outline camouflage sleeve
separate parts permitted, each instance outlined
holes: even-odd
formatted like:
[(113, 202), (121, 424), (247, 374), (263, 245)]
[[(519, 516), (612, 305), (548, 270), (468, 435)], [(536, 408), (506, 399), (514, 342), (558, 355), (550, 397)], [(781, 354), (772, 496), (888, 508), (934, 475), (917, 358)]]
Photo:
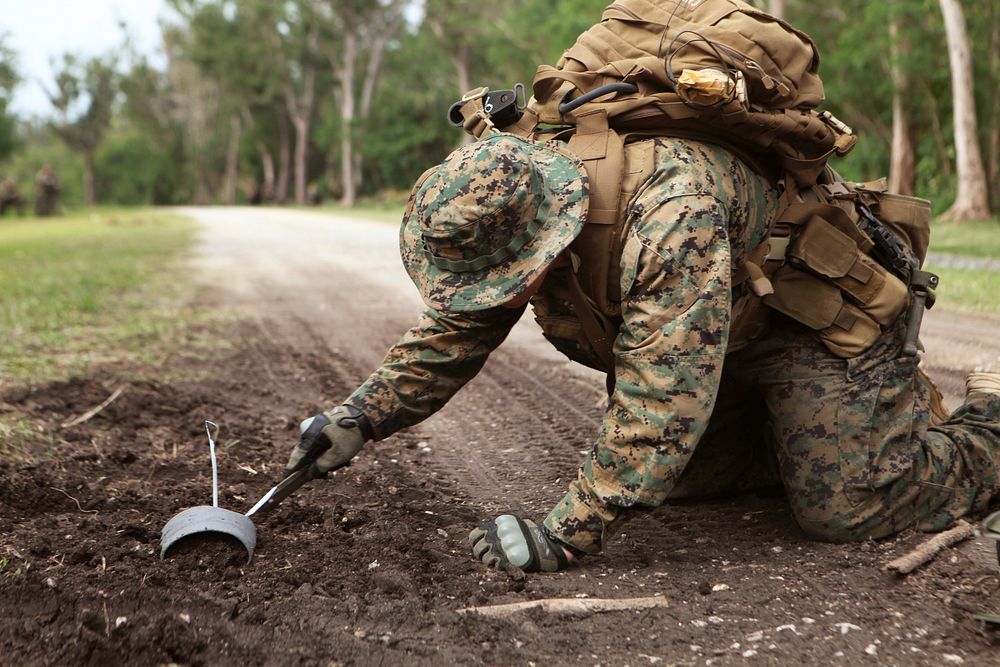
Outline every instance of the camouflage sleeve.
[(731, 265), (726, 206), (711, 195), (661, 192), (657, 201), (651, 192), (640, 198), (632, 214), (640, 216), (623, 248), (623, 322), (615, 343), (616, 384), (597, 441), (568, 492), (548, 516), (545, 523), (560, 539), (587, 553), (600, 551), (612, 525), (633, 510), (658, 506), (664, 502), (706, 428), (718, 391), (729, 329)]
[(469, 313), (443, 313), (430, 308), (422, 314), (416, 326), (409, 330), (388, 352), (382, 365), (344, 402), (361, 410), (370, 420), (377, 440), (420, 422), (444, 406), (453, 395), (481, 370), (491, 352), (501, 344), (524, 311), (524, 307), (516, 309), (497, 308)]

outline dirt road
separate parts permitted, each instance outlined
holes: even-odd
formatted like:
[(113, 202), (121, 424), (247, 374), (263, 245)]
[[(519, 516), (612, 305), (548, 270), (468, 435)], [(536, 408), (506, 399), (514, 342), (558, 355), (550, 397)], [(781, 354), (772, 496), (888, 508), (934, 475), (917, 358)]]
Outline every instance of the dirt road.
[[(1000, 612), (1000, 578), (991, 542), (969, 541), (903, 581), (881, 573), (880, 566), (924, 539), (915, 534), (859, 545), (827, 545), (805, 541), (780, 498), (755, 498), (664, 508), (629, 525), (607, 553), (566, 574), (527, 577), (485, 571), (468, 556), (465, 537), (471, 526), (503, 509), (540, 518), (561, 495), (595, 432), (602, 411), (603, 381), (595, 373), (563, 361), (526, 317), (477, 378), (439, 414), (415, 428), (368, 449), (350, 468), (300, 491), (274, 514), (257, 521), (259, 544), (254, 563), (242, 566), (237, 552), (205, 549), (158, 561), (158, 530), (176, 511), (205, 501), (209, 486), (201, 419), (212, 418), (223, 426), (222, 506), (247, 509), (279, 472), (299, 419), (335, 404), (368, 375), (422, 307), (398, 261), (395, 227), (314, 213), (249, 209), (189, 209), (204, 231), (192, 269), (206, 287), (204, 299), (237, 309), (242, 319), (222, 334), (232, 346), (210, 358), (178, 357), (85, 424), (60, 430), (57, 425), (99, 403), (115, 388), (123, 371), (113, 368), (73, 382), (19, 389), (0, 397), (0, 409), (17, 410), (48, 426), (60, 447), (56, 465), (29, 469), (0, 465), (0, 614), (0, 653), (21, 663), (338, 664), (606, 664), (1000, 664), (993, 634), (970, 617), (978, 611)], [(1000, 369), (997, 319), (954, 315), (938, 307), (926, 317), (927, 365), (953, 405), (960, 399), (964, 374), (975, 367)], [(636, 597), (665, 596), (668, 608), (559, 618), (533, 612), (511, 620), (488, 620), (455, 613), (462, 607), (553, 597)]]

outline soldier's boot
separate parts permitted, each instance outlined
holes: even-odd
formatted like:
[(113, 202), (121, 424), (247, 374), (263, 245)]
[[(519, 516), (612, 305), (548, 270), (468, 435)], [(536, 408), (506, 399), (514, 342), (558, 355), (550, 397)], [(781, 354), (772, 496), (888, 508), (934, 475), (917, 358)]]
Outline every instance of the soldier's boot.
[(976, 372), (968, 375), (966, 381), (967, 395), (975, 393), (986, 393), (1000, 396), (1000, 373)]

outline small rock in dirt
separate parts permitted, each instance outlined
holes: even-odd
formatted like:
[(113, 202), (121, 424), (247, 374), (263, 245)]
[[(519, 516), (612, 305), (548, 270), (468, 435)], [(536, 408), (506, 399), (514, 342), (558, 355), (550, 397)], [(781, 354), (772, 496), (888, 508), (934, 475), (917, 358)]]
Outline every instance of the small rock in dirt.
[(865, 653), (868, 655), (873, 656), (877, 655), (878, 651), (878, 647), (874, 644), (870, 644), (865, 648)]
[(745, 651), (740, 655), (745, 658), (749, 658), (754, 657), (759, 653), (755, 650), (752, 649)]
[(449, 537), (448, 533), (444, 530), (440, 528), (436, 529), (437, 534), (446, 539)]
[(762, 640), (764, 635), (763, 631), (756, 631), (746, 636), (746, 642), (758, 642)]
[(378, 568), (380, 565), (379, 561), (376, 559), (369, 564), (367, 569), (370, 571)]
[(721, 592), (731, 590), (730, 586), (724, 583), (720, 583), (713, 586), (712, 588), (712, 592)]
[(179, 613), (178, 617), (182, 623), (186, 624), (190, 624), (191, 620), (191, 616), (189, 614), (185, 613)]
[(696, 619), (691, 621), (691, 624), (696, 627), (701, 628), (707, 627), (708, 623), (705, 621), (700, 619)]
[(854, 630), (861, 630), (861, 627), (850, 623), (838, 623), (833, 626), (839, 628), (842, 635), (846, 635), (849, 631)]
[(56, 589), (57, 588), (57, 584), (55, 580), (51, 577), (49, 577), (45, 579), (45, 585), (52, 589)]
[(128, 624), (128, 618), (125, 616), (118, 616), (115, 621), (115, 629), (120, 628)]
[(960, 656), (955, 654), (946, 654), (942, 656), (943, 661), (950, 664), (963, 664), (965, 659)]
[(720, 617), (716, 616), (711, 616), (707, 619), (709, 623), (716, 625), (722, 624), (724, 623), (724, 619)]

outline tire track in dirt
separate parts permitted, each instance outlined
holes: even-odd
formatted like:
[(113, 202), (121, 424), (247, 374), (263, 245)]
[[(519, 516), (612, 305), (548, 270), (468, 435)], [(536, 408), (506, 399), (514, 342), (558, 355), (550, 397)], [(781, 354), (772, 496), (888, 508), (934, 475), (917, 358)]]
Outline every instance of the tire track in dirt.
[[(308, 214), (260, 210), (240, 212), (240, 242), (231, 242), (231, 214), (224, 209), (196, 210), (196, 216), (206, 227), (211, 261), (199, 264), (209, 283), (224, 286), (230, 303), (243, 304), (272, 343), (290, 348), (290, 355), (279, 363), (297, 362), (315, 403), (309, 409), (330, 407), (340, 401), (380, 363), (386, 350), (415, 320), (423, 305), (398, 262), (396, 228)], [(410, 437), (433, 444), (428, 462), (437, 474), (463, 491), (465, 500), (483, 504), (488, 511), (506, 503), (524, 487), (547, 485), (572, 473), (593, 438), (602, 409), (596, 408), (603, 392), (598, 374), (573, 366), (541, 348), (548, 345), (526, 320), (493, 356), (479, 376), (432, 419), (409, 430)], [(964, 395), (964, 377), (970, 370), (1000, 368), (1000, 341), (997, 318), (948, 312), (939, 306), (926, 315), (922, 336), (927, 348), (922, 364), (943, 391), (947, 405), (956, 407)], [(303, 261), (302, 236), (309, 238), (308, 261)], [(527, 471), (512, 473), (530, 461)], [(377, 444), (374, 453), (389, 445)], [(207, 266), (215, 267), (215, 279)]]
[[(271, 343), (290, 348), (289, 360), (305, 356), (317, 366), (303, 369), (308, 383), (324, 387), (318, 407), (327, 408), (337, 403), (379, 365), (388, 347), (413, 323), (422, 307), (394, 252), (386, 258), (387, 230), (371, 225), (331, 225), (307, 230), (312, 237), (332, 236), (328, 243), (317, 237), (314, 247), (326, 247), (329, 261), (300, 263), (288, 249), (292, 230), (280, 240), (271, 233), (273, 222), (265, 212), (263, 224), (255, 225), (242, 216), (243, 242), (235, 247), (221, 242), (212, 246), (233, 248), (234, 256), (211, 255), (212, 265), (225, 267), (229, 303), (243, 304)], [(602, 409), (596, 407), (601, 390), (593, 375), (559, 374), (569, 363), (537, 356), (538, 342), (524, 348), (515, 335), (491, 357), (484, 370), (435, 417), (406, 431), (405, 441), (427, 442), (431, 448), (425, 464), (461, 501), (481, 508), (485, 514), (498, 509), (541, 513), (564, 492), (567, 476), (574, 473), (581, 459), (580, 450), (588, 450)], [(224, 234), (225, 220), (213, 212), (205, 220), (210, 235)], [(346, 235), (352, 239), (350, 251), (335, 253), (330, 250)], [(393, 439), (369, 447), (371, 457), (395, 446)], [(379, 251), (374, 253), (358, 230), (373, 231)], [(256, 235), (263, 237), (260, 246), (249, 242)], [(537, 332), (533, 333), (543, 346), (548, 346)], [(536, 326), (528, 320), (520, 329)]]

